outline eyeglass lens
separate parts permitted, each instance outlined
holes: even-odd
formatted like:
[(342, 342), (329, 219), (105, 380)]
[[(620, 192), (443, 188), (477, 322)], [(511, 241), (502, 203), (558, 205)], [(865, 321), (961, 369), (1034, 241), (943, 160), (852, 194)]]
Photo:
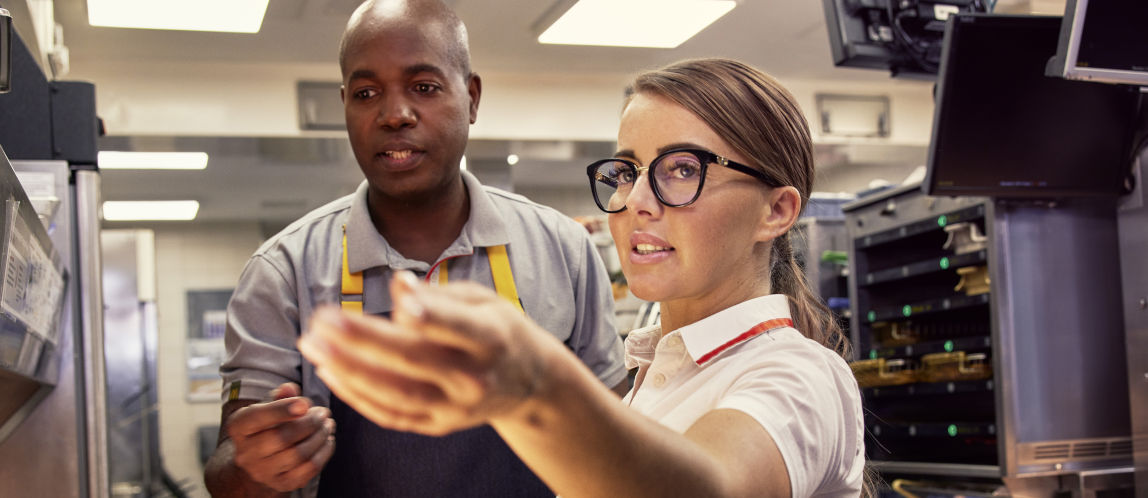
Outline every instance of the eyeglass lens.
[[(671, 206), (679, 206), (687, 204), (694, 200), (698, 193), (703, 175), (703, 163), (694, 153), (681, 151), (659, 156), (649, 168), (651, 185), (658, 199), (664, 204)], [(605, 210), (613, 212), (623, 208), (640, 173), (632, 164), (618, 160), (610, 160), (600, 163), (596, 170), (594, 186), (597, 201)]]

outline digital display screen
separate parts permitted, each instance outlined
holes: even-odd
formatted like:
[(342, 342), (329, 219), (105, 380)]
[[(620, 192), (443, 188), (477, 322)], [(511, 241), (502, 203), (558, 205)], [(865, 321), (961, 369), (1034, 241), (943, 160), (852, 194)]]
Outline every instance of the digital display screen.
[(1045, 76), (1045, 66), (1057, 50), (1060, 24), (1059, 17), (986, 15), (959, 15), (949, 19), (938, 82), (932, 139), (930, 143), (925, 191), (929, 195), (961, 195), (1027, 198), (1047, 198), (1120, 195), (1131, 161), (1129, 150), (1139, 95), (1135, 88)]
[(1148, 21), (1148, 3), (1141, 0), (1111, 0), (1107, 1), (1092, 1), (1087, 4), (1085, 18), (1087, 22), (1083, 23), (1077, 58), (1077, 66), (1135, 71), (1148, 71), (1148, 35), (1145, 31), (1144, 21)]
[(1148, 85), (1148, 37), (1144, 33), (1143, 20), (1148, 18), (1148, 2), (1141, 0), (1067, 0), (1057, 57), (1048, 69), (1049, 74), (1056, 74), (1067, 78), (1123, 84)]
[(7, 10), (0, 8), (0, 93), (4, 93), (10, 90), (11, 80), (11, 56), (12, 34), (12, 18)]

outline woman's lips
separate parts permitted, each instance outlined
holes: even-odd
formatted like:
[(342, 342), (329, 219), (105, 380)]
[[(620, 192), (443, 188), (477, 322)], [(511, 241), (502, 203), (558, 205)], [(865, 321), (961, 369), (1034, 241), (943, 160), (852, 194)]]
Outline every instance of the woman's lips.
[(662, 251), (666, 251), (673, 250), (672, 248), (650, 244), (637, 244), (632, 250), (641, 255), (647, 255)]
[(635, 264), (647, 264), (659, 262), (668, 258), (675, 250), (669, 243), (655, 236), (644, 233), (636, 233), (631, 236), (630, 241), (631, 248), (629, 255), (630, 261)]

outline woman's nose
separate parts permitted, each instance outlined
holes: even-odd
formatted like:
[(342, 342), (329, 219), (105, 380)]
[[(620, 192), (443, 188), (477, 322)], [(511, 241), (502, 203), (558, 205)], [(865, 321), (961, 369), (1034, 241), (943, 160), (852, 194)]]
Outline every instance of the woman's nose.
[(644, 168), (638, 172), (638, 176), (634, 183), (633, 187), (627, 196), (625, 204), (628, 210), (632, 210), (636, 213), (653, 214), (659, 213), (663, 207), (657, 198), (654, 189), (648, 170)]

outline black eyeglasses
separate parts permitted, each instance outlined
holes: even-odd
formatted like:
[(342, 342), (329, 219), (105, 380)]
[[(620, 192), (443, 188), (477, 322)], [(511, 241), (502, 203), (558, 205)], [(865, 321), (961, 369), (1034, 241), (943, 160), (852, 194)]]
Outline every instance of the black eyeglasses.
[(656, 198), (663, 204), (670, 207), (686, 206), (696, 201), (702, 189), (708, 165), (714, 163), (754, 177), (771, 187), (784, 185), (759, 170), (727, 159), (711, 152), (699, 149), (674, 149), (663, 153), (655, 158), (648, 167), (642, 167), (630, 160), (618, 158), (598, 160), (587, 167), (587, 172), (595, 200), (599, 208), (608, 213), (616, 213), (626, 209), (625, 204), (641, 172), (649, 170), (649, 182)]

